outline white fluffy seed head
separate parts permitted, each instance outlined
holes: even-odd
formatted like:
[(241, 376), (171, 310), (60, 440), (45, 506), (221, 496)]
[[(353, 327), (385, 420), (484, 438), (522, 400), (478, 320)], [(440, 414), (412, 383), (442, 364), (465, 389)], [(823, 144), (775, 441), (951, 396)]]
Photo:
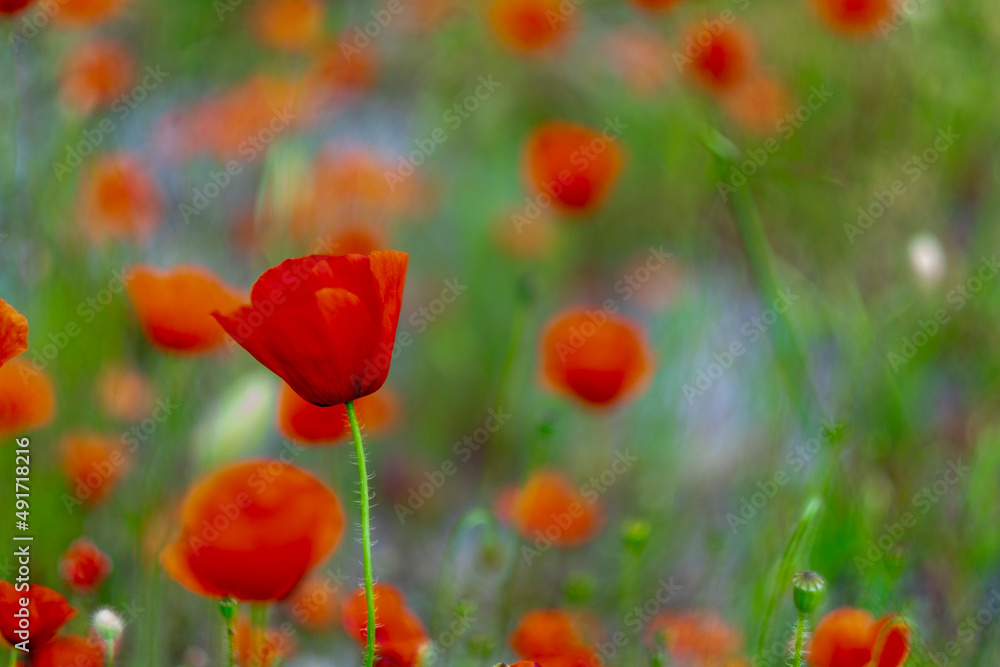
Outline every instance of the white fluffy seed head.
[(109, 608), (102, 608), (95, 612), (92, 618), (92, 627), (99, 637), (107, 641), (114, 641), (123, 633), (125, 625), (123, 619), (113, 610)]

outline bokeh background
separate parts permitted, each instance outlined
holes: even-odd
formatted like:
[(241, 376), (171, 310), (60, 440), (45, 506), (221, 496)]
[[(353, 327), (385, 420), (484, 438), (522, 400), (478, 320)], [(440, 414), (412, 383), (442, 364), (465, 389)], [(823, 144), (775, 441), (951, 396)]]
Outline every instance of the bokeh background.
[[(386, 390), (396, 397), (393, 423), (368, 432), (375, 499), (375, 571), (401, 588), (437, 642), (455, 617), (466, 620), (440, 660), (481, 665), (515, 659), (504, 634), (526, 610), (560, 606), (587, 611), (607, 635), (620, 628), (641, 645), (622, 598), (623, 582), (633, 575), (650, 598), (666, 581), (677, 585), (662, 610), (714, 609), (740, 636), (738, 654), (778, 665), (795, 614), (786, 586), (792, 569), (816, 569), (830, 582), (823, 609), (845, 604), (905, 615), (915, 631), (911, 664), (925, 664), (950, 641), (961, 646), (953, 664), (992, 665), (999, 651), (993, 614), (968, 635), (961, 630), (1000, 587), (998, 403), (997, 166), (1000, 7), (988, 0), (913, 0), (864, 32), (845, 31), (808, 0), (685, 1), (663, 10), (624, 0), (566, 0), (546, 9), (559, 19), (528, 30), (542, 45), (516, 44), (490, 4), (426, 0), (337, 3), (318, 0), (224, 0), (185, 2), (52, 0), (0, 19), (0, 294), (31, 322), (27, 359), (53, 379), (57, 401), (53, 419), (27, 433), (31, 440), (35, 580), (62, 590), (57, 563), (72, 541), (85, 535), (112, 558), (114, 572), (95, 592), (69, 598), (76, 607), (132, 609), (120, 665), (215, 665), (221, 640), (218, 611), (165, 576), (155, 558), (175, 528), (174, 512), (193, 480), (226, 462), (283, 451), (274, 416), (280, 381), (235, 345), (198, 357), (165, 354), (149, 345), (119, 279), (130, 265), (201, 264), (243, 291), (267, 268), (291, 256), (393, 247), (411, 254), (399, 332), (411, 335), (393, 361)], [(646, 330), (657, 364), (647, 387), (612, 410), (591, 409), (554, 392), (540, 379), (538, 343), (547, 320), (569, 306), (599, 307), (608, 298)], [(557, 469), (579, 485), (600, 474), (625, 450), (636, 460), (600, 494), (603, 528), (579, 547), (549, 549), (529, 563), (516, 554), (524, 544), (496, 519), (504, 492), (541, 468)], [(554, 119), (619, 130), (622, 171), (598, 205), (570, 213), (539, 203), (524, 163), (532, 131)], [(83, 431), (136, 443), (114, 488), (98, 503), (77, 503), (65, 438)], [(349, 446), (304, 448), (295, 462), (331, 484), (356, 522), (356, 478)], [(707, 82), (685, 58), (701, 35), (722, 23), (744, 40), (709, 68), (711, 78), (743, 62), (742, 87)], [(294, 664), (351, 664), (359, 650), (335, 625), (329, 631), (296, 630)], [(360, 578), (360, 548), (346, 538), (327, 566), (345, 575), (345, 596)], [(510, 416), (465, 462), (454, 446), (483, 427), (492, 409)], [(633, 521), (647, 521), (651, 537), (640, 559), (632, 560), (621, 533)], [(6, 445), (3, 508), (12, 506), (13, 447)], [(5, 510), (0, 541), (9, 545), (14, 526)], [(907, 511), (916, 519), (897, 536), (894, 526)], [(447, 460), (458, 470), (435, 485)], [(606, 664), (635, 662), (618, 652)], [(11, 549), (0, 560), (11, 576)], [(85, 614), (68, 627), (84, 631)]]

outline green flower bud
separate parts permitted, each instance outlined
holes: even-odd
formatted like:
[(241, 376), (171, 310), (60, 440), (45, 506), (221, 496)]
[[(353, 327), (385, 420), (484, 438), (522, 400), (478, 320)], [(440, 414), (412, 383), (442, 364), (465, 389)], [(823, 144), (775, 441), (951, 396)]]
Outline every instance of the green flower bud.
[(793, 597), (794, 603), (799, 612), (805, 614), (810, 613), (816, 609), (820, 602), (825, 588), (825, 580), (818, 574), (811, 571), (804, 571), (796, 574), (793, 578)]

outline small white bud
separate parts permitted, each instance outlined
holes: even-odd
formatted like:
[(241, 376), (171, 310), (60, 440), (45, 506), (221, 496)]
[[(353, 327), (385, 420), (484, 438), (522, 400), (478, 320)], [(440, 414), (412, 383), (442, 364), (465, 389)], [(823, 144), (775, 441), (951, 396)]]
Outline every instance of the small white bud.
[(946, 268), (946, 257), (945, 252), (938, 238), (929, 232), (922, 232), (913, 236), (908, 245), (908, 253), (911, 267), (918, 280), (926, 287), (934, 286), (944, 277)]
[(100, 638), (108, 642), (113, 642), (123, 633), (125, 625), (121, 617), (113, 610), (109, 608), (102, 608), (95, 612), (92, 618), (92, 628)]

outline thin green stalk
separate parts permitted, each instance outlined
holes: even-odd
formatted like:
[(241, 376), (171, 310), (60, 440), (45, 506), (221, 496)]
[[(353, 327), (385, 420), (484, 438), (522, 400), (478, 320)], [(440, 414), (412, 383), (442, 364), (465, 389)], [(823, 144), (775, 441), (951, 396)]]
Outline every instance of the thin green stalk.
[(805, 629), (805, 625), (806, 615), (799, 611), (797, 620), (795, 640), (793, 659), (792, 663), (792, 667), (801, 667), (802, 661), (802, 652)]
[(234, 667), (235, 663), (235, 619), (238, 608), (238, 603), (233, 597), (227, 597), (219, 602), (220, 611), (223, 617), (225, 626), (226, 658), (227, 667)]
[(114, 648), (115, 644), (114, 640), (108, 640), (106, 648), (106, 656), (105, 667), (113, 667), (114, 661)]
[(367, 607), (367, 636), (365, 662), (365, 667), (373, 667), (375, 647), (375, 610), (371, 550), (370, 503), (366, 457), (363, 442), (354, 407), (353, 401), (348, 401), (345, 405), (355, 445), (360, 487), (361, 520), (364, 570), (364, 582)]
[(10, 653), (9, 660), (9, 664), (8, 662), (9, 667), (17, 667), (17, 656), (18, 650), (12, 648)]

